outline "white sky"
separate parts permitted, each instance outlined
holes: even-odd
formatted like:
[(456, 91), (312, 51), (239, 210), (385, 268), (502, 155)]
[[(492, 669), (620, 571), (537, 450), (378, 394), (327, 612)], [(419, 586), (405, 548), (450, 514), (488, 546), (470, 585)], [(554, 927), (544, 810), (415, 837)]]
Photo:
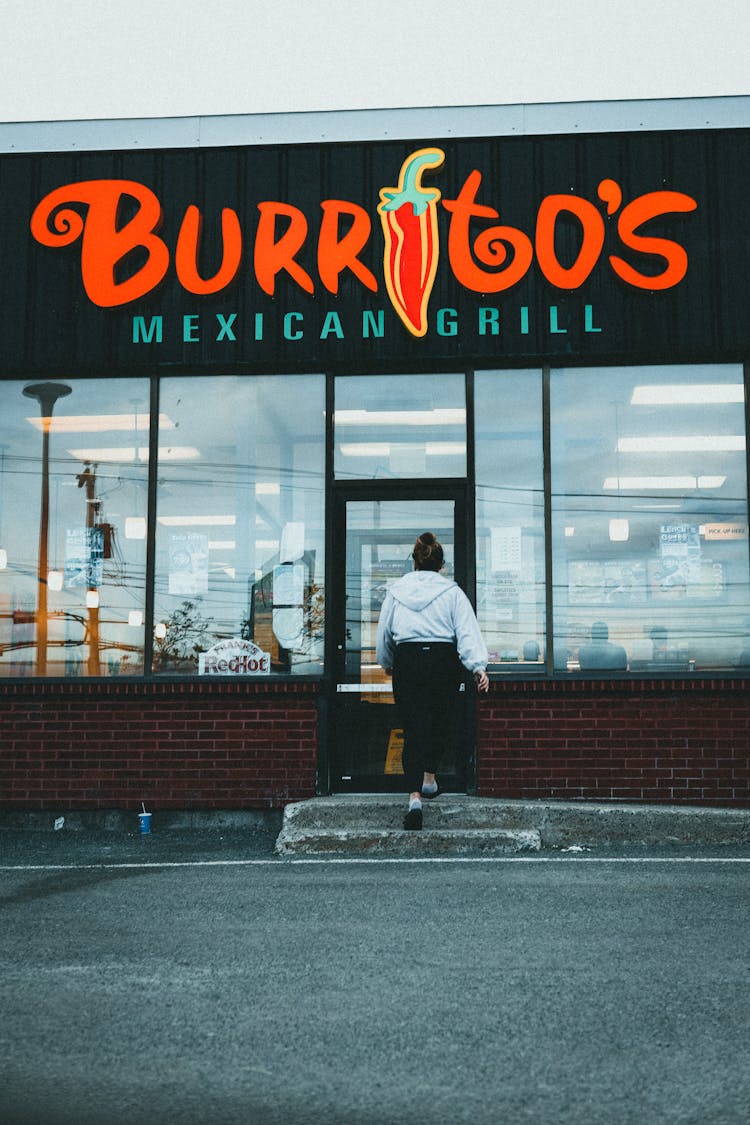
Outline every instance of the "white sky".
[(749, 93), (750, 0), (373, 0), (63, 0), (1, 0), (3, 62), (0, 71), (0, 121), (169, 116), (327, 109), (707, 96)]

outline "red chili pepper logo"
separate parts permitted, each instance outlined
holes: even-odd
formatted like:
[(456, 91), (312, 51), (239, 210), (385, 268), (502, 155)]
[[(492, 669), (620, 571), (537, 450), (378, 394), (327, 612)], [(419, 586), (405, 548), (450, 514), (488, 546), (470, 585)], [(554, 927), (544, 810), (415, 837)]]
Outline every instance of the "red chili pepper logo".
[(427, 306), (436, 273), (439, 253), (437, 215), (437, 204), (441, 194), (439, 190), (422, 188), (421, 177), (427, 169), (436, 169), (442, 166), (446, 156), (442, 150), (433, 148), (416, 150), (402, 164), (397, 188), (383, 188), (380, 192), (381, 201), (377, 209), (380, 215), (385, 238), (384, 273), (387, 290), (394, 308), (409, 331), (418, 338), (427, 334)]

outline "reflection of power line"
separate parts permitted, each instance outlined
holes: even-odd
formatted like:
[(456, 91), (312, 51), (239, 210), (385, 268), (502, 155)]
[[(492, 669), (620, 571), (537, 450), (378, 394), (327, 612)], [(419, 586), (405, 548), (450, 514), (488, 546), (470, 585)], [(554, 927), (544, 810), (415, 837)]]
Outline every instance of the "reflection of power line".
[[(25, 476), (35, 476), (38, 465), (38, 458), (28, 455), (13, 454), (15, 455), (6, 455), (6, 471), (8, 475)], [(143, 470), (131, 476), (121, 470), (119, 466), (112, 466), (111, 472), (101, 471), (101, 465), (99, 475), (103, 479), (126, 483), (142, 483), (145, 475)], [(69, 457), (65, 458), (50, 456), (50, 476), (66, 476), (74, 459)], [(10, 467), (14, 465), (22, 467)]]

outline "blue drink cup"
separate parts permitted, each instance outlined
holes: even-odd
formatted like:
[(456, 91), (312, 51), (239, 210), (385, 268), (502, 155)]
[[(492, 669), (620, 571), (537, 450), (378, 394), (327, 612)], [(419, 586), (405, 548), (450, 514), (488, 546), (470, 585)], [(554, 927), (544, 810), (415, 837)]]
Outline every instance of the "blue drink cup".
[(139, 822), (139, 830), (141, 834), (149, 834), (151, 831), (151, 813), (143, 811), (138, 814)]

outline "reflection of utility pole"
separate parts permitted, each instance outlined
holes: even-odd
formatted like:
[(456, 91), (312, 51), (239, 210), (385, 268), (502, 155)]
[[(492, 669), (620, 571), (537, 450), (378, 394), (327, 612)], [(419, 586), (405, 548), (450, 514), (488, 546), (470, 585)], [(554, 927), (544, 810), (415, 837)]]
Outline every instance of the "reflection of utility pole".
[(48, 611), (47, 605), (48, 571), (49, 482), (49, 433), (54, 405), (58, 398), (68, 396), (73, 389), (65, 384), (48, 382), (28, 386), (23, 389), (23, 395), (37, 399), (40, 404), (43, 440), (40, 527), (38, 561), (38, 587), (36, 625), (37, 659), (37, 674), (46, 675), (47, 663)]
[(98, 588), (94, 581), (93, 566), (94, 537), (91, 532), (97, 525), (97, 518), (100, 501), (96, 499), (96, 473), (86, 461), (84, 471), (77, 476), (78, 488), (85, 487), (87, 511), (86, 520), (87, 536), (87, 594), (95, 594), (97, 605), (89, 605), (89, 648), (87, 666), (89, 675), (100, 675), (99, 644), (99, 621)]

